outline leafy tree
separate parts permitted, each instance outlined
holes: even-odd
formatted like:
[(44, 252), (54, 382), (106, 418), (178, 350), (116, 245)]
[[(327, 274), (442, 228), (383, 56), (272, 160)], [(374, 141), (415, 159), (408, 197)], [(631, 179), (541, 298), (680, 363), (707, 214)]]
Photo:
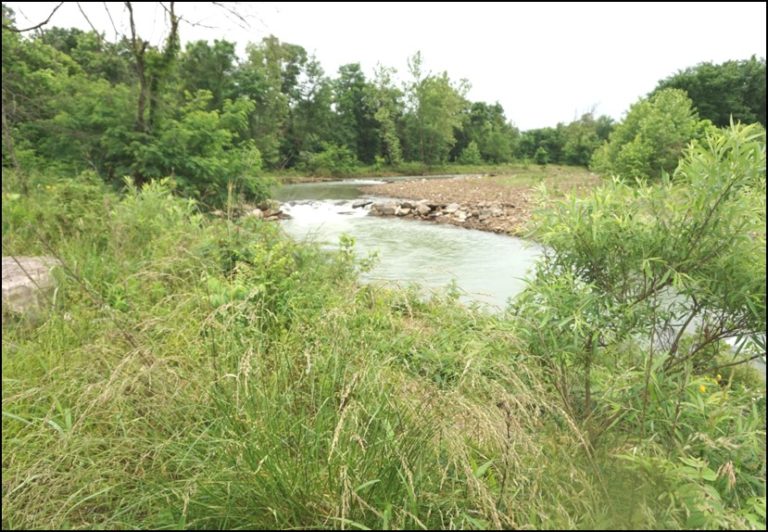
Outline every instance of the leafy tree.
[(378, 150), (378, 130), (374, 110), (371, 106), (367, 96), (371, 91), (359, 63), (340, 66), (338, 74), (338, 78), (333, 81), (333, 97), (336, 116), (333, 130), (338, 141), (346, 146), (356, 154), (359, 160), (369, 164), (373, 162)]
[(403, 93), (394, 84), (392, 80), (395, 70), (390, 68), (379, 66), (376, 70), (373, 84), (369, 85), (366, 95), (367, 105), (373, 110), (378, 132), (377, 137), (378, 152), (388, 164), (398, 165), (403, 160), (400, 138), (398, 134), (398, 123), (403, 113)]
[(258, 45), (248, 45), (247, 50), (247, 60), (236, 70), (235, 77), (239, 95), (246, 96), (254, 102), (256, 107), (250, 118), (251, 124), (251, 134), (266, 164), (271, 167), (283, 167), (289, 163), (281, 152), (281, 146), (289, 125), (291, 104), (299, 99), (298, 88), (300, 76), (307, 61), (306, 51), (300, 46), (281, 42), (274, 36), (265, 37)]
[(544, 166), (549, 162), (549, 154), (547, 150), (543, 146), (539, 146), (534, 155), (534, 163)]
[(564, 124), (559, 124), (554, 128), (549, 127), (531, 130), (526, 131), (522, 133), (518, 145), (517, 155), (521, 158), (534, 159), (540, 147), (547, 153), (548, 162), (559, 164), (563, 162), (563, 151), (566, 141), (566, 133)]
[(461, 164), (468, 164), (473, 165), (482, 163), (482, 156), (476, 142), (471, 141), (468, 146), (464, 149), (458, 159)]
[(459, 154), (463, 152), (471, 142), (475, 142), (481, 155), (483, 161), (497, 164), (507, 162), (512, 159), (519, 132), (513, 125), (506, 120), (502, 106), (498, 103), (491, 105), (481, 102), (473, 102), (464, 117), (461, 129), (455, 130), (457, 141), (452, 151), (452, 155)]
[(592, 113), (586, 113), (579, 119), (572, 122), (565, 127), (565, 143), (563, 147), (563, 163), (573, 165), (588, 166), (594, 152), (608, 137), (613, 127), (613, 121), (610, 117), (602, 116), (595, 119)]
[(701, 137), (708, 122), (699, 120), (690, 100), (683, 90), (676, 89), (664, 89), (648, 99), (642, 99), (632, 105), (625, 119), (614, 129), (607, 142), (593, 155), (592, 168), (604, 174), (613, 174), (628, 178), (660, 179), (663, 171), (669, 173), (674, 170), (684, 149), (691, 140)]
[[(758, 125), (737, 125), (726, 130), (710, 130), (703, 140), (693, 142), (671, 179), (631, 186), (618, 179), (593, 192), (589, 198), (566, 198), (541, 211), (535, 235), (546, 247), (535, 281), (516, 308), (528, 325), (523, 330), (530, 352), (541, 359), (571, 414), (587, 421), (594, 437), (628, 411), (642, 412), (641, 424), (658, 383), (675, 374), (691, 375), (717, 369), (721, 341), (727, 337), (754, 338), (760, 346), (759, 352), (739, 351), (726, 364), (741, 363), (765, 354), (766, 307), (765, 211), (765, 130)], [(595, 375), (602, 374), (602, 387), (595, 401)]]
[(207, 110), (212, 96), (209, 91), (199, 91), (178, 110), (175, 117), (164, 121), (158, 135), (148, 143), (133, 142), (130, 148), (136, 172), (154, 178), (172, 175), (184, 195), (194, 197), (209, 205), (222, 205), (227, 199), (228, 185), (231, 181), (249, 199), (260, 200), (267, 196), (269, 183), (257, 177), (261, 164), (260, 154), (253, 141), (242, 136), (247, 129), (248, 117), (254, 110), (254, 103), (244, 97), (234, 102), (226, 100), (223, 112)]
[(343, 176), (351, 174), (357, 168), (358, 162), (353, 152), (345, 146), (339, 146), (323, 142), (322, 151), (314, 153), (303, 152), (300, 156), (300, 167), (305, 170), (313, 174), (327, 174), (335, 176)]
[(302, 69), (302, 76), (290, 94), (288, 127), (283, 138), (282, 149), (283, 160), (288, 164), (295, 164), (300, 154), (307, 151), (315, 152), (321, 150), (325, 139), (331, 139), (334, 135), (334, 118), (332, 110), (332, 86), (316, 58), (312, 57), (307, 60)]
[(225, 99), (234, 97), (235, 87), (234, 73), (236, 64), (235, 44), (225, 40), (215, 40), (212, 46), (206, 41), (196, 41), (187, 44), (186, 48), (179, 61), (179, 73), (183, 90), (193, 93), (199, 90), (208, 90), (212, 95), (211, 108), (221, 108)]
[(765, 59), (758, 59), (753, 55), (749, 60), (727, 61), (721, 64), (703, 63), (681, 71), (659, 82), (658, 87), (650, 94), (654, 95), (667, 88), (676, 88), (686, 91), (693, 104), (702, 118), (711, 120), (717, 127), (724, 127), (730, 124), (731, 119), (747, 123), (759, 122), (766, 127), (766, 66)]
[(411, 159), (417, 159), (426, 164), (433, 164), (445, 162), (455, 141), (454, 130), (461, 127), (463, 111), (467, 104), (464, 97), (469, 88), (465, 80), (455, 85), (450, 80), (446, 72), (439, 75), (424, 75), (422, 71), (422, 60), (419, 52), (408, 61), (413, 80), (407, 87), (409, 113), (406, 118), (408, 135), (407, 153)]

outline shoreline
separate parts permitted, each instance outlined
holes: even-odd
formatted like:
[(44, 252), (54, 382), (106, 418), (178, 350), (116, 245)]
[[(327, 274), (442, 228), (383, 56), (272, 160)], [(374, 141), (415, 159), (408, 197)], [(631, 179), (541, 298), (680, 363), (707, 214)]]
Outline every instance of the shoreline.
[[(383, 197), (371, 202), (371, 215), (409, 218), (438, 223), (446, 223), (466, 228), (520, 237), (524, 235), (526, 227), (536, 206), (536, 195), (535, 184), (507, 184), (491, 176), (479, 176), (475, 175), (448, 179), (419, 179), (364, 186), (359, 188), (365, 195)], [(579, 192), (590, 188), (600, 180), (595, 175), (594, 183), (582, 180), (575, 182), (557, 180), (553, 182), (558, 192)]]

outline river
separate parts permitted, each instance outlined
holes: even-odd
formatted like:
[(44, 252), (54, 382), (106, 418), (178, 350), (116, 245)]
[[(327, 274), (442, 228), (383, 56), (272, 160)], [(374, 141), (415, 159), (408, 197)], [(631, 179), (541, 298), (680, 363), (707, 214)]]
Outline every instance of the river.
[(488, 306), (489, 310), (503, 310), (509, 299), (521, 291), (541, 251), (540, 246), (518, 238), (447, 225), (419, 221), (369, 216), (367, 209), (351, 207), (354, 201), (365, 196), (359, 190), (360, 186), (383, 182), (369, 178), (340, 181), (286, 185), (276, 191), (275, 198), (283, 203), (283, 210), (292, 217), (282, 222), (284, 230), (295, 239), (302, 241), (315, 241), (328, 248), (338, 248), (341, 235), (345, 234), (355, 238), (355, 250), (362, 258), (373, 252), (378, 253), (378, 260), (373, 270), (362, 275), (362, 281), (404, 285), (417, 283), (426, 290), (443, 288), (453, 281), (461, 292), (460, 299), (465, 302), (476, 302)]

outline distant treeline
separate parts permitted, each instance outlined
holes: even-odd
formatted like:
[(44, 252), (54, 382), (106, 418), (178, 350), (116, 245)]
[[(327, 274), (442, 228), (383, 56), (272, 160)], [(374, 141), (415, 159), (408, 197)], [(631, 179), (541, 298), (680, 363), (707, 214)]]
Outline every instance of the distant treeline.
[[(588, 166), (595, 150), (608, 138), (614, 126), (611, 118), (588, 113), (569, 124), (520, 132), (506, 116), (501, 104), (467, 100), (468, 81), (453, 81), (446, 72), (432, 73), (425, 69), (419, 52), (409, 59), (407, 82), (396, 84), (393, 69), (378, 65), (370, 79), (359, 63), (343, 65), (332, 78), (304, 48), (270, 36), (248, 46), (245, 58), (237, 58), (234, 43), (224, 40), (191, 42), (182, 50), (179, 39), (179, 18), (171, 10), (169, 36), (159, 48), (145, 42), (131, 20), (132, 33), (113, 43), (98, 33), (52, 27), (29, 34), (16, 32), (13, 12), (3, 5), (3, 165), (30, 168), (53, 167), (62, 172), (76, 173), (90, 169), (113, 183), (130, 174), (139, 184), (154, 177), (173, 176), (181, 191), (211, 201), (220, 199), (226, 183), (235, 178), (242, 190), (252, 196), (264, 195), (263, 181), (254, 178), (260, 169), (348, 174), (361, 165), (384, 167), (410, 162), (433, 165), (455, 162), (465, 164), (502, 163), (519, 160)], [(765, 61), (754, 59), (691, 68), (661, 82), (658, 88), (675, 87), (687, 90), (702, 117), (721, 125), (730, 118), (765, 124)]]

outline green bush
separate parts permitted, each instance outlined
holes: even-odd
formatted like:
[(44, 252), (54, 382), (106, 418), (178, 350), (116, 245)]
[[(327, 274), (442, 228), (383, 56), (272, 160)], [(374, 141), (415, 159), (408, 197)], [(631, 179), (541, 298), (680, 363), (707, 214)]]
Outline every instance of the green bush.
[(480, 151), (476, 142), (472, 141), (464, 149), (458, 158), (458, 162), (462, 164), (480, 164), (483, 162), (482, 157)]
[(303, 152), (300, 157), (299, 168), (314, 175), (329, 175), (341, 177), (352, 174), (358, 168), (358, 162), (356, 157), (352, 151), (345, 146), (323, 143), (323, 151), (316, 153)]
[(675, 169), (684, 150), (692, 140), (702, 137), (705, 129), (712, 123), (699, 120), (691, 101), (683, 90), (676, 89), (664, 89), (648, 99), (642, 99), (631, 106), (625, 118), (613, 131), (606, 142), (593, 155), (591, 165), (592, 169), (607, 176), (615, 175), (628, 179), (638, 178), (659, 180), (663, 172), (670, 173)]
[(543, 147), (539, 147), (536, 151), (534, 155), (534, 162), (539, 165), (544, 166), (549, 162), (549, 154), (547, 150)]

